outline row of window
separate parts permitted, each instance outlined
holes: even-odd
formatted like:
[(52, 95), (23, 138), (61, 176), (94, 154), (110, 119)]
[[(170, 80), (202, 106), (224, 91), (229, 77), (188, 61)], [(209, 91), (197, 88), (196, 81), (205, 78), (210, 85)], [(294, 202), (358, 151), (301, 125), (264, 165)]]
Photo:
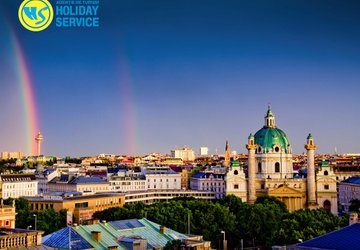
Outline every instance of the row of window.
[[(215, 185), (220, 186), (225, 186), (225, 183), (223, 182), (219, 183), (221, 182), (214, 183), (212, 182), (211, 181), (209, 185), (209, 182), (206, 182), (206, 186), (210, 186), (208, 185), (213, 186), (217, 186)], [(202, 186), (205, 186), (205, 184), (203, 181)]]
[[(169, 184), (166, 184), (166, 188), (162, 185), (158, 186), (159, 189), (179, 189), (179, 188), (173, 186), (172, 188), (169, 187)], [(153, 189), (156, 189), (157, 187), (157, 186), (155, 183), (153, 186)], [(149, 190), (151, 187), (150, 183), (148, 186)]]
[[(280, 171), (280, 163), (278, 162), (276, 162), (274, 166), (275, 173), (279, 173)], [(258, 164), (258, 173), (262, 173), (262, 165), (260, 161)]]
[(31, 203), (31, 210), (44, 210), (49, 208), (53, 208), (53, 204), (41, 203), (40, 204), (36, 203), (35, 204)]
[(18, 183), (14, 184), (3, 184), (3, 188), (6, 189), (14, 189), (19, 188), (17, 189), (32, 188), (37, 187), (36, 183)]
[(12, 191), (9, 192), (3, 191), (3, 198), (7, 198), (9, 197), (16, 198), (22, 196), (33, 196), (37, 194), (37, 189), (36, 191), (32, 190), (16, 190), (18, 191), (14, 191), (10, 192)]
[(121, 199), (119, 198), (120, 199), (114, 198), (109, 198), (107, 199), (100, 199), (96, 200), (96, 206), (100, 205), (104, 205), (116, 203), (118, 199), (118, 203), (121, 203)]
[[(178, 181), (176, 180), (178, 179), (173, 179), (174, 182)], [(153, 179), (153, 182), (156, 182), (156, 179)], [(166, 179), (166, 182), (169, 182), (169, 179)], [(152, 180), (148, 179), (148, 183), (149, 182)], [(161, 182), (162, 182), (162, 179), (158, 180)]]
[(145, 185), (145, 181), (143, 182), (111, 182), (111, 185), (115, 186), (116, 185)]

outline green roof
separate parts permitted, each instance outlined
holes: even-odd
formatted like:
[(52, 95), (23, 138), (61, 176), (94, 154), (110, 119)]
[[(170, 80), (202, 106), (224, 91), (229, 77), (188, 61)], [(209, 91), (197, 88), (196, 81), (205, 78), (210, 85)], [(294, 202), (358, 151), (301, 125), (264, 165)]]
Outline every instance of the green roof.
[[(107, 250), (109, 246), (117, 246), (119, 250), (127, 250), (126, 242), (130, 242), (137, 239), (147, 239), (147, 249), (159, 248), (163, 248), (168, 241), (177, 239), (181, 240), (189, 237), (166, 227), (166, 233), (160, 233), (160, 225), (144, 218), (142, 219), (136, 219), (99, 223), (91, 225), (80, 225), (71, 227), (72, 233), (71, 241), (74, 240), (88, 246), (90, 245), (95, 249), (102, 249)], [(46, 245), (57, 248), (64, 248), (63, 244), (69, 244), (69, 228), (56, 231), (50, 235), (43, 237), (43, 244)], [(92, 231), (101, 232), (101, 240), (97, 241), (92, 238)], [(71, 242), (72, 245), (76, 243)]]
[(273, 117), (274, 116), (272, 110), (271, 112), (271, 108), (269, 106), (266, 114), (266, 117)]
[(238, 160), (234, 160), (231, 162), (231, 166), (234, 167), (240, 167), (239, 161)]
[(254, 136), (255, 140), (255, 144), (256, 144), (262, 147), (262, 150), (266, 150), (264, 151), (267, 152), (270, 150), (272, 150), (275, 145), (279, 146), (281, 149), (285, 149), (285, 152), (288, 153), (288, 146), (290, 146), (290, 144), (289, 140), (287, 136), (282, 130), (275, 127), (276, 128), (266, 127), (264, 126), (263, 128), (256, 132)]

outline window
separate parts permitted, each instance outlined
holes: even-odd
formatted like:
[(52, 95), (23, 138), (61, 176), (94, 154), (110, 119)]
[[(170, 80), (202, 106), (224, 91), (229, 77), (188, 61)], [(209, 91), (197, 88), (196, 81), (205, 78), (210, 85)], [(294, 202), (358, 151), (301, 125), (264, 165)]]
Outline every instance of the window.
[(80, 203), (75, 203), (75, 208), (84, 208), (88, 207), (88, 202), (84, 202)]
[(326, 176), (328, 175), (328, 171), (326, 169), (324, 172), (325, 177)]
[(265, 189), (265, 185), (263, 184), (261, 184), (261, 189)]
[(279, 147), (277, 145), (275, 148), (275, 152), (279, 152)]
[(262, 171), (262, 165), (260, 161), (258, 164), (258, 173), (261, 173)]
[(331, 211), (331, 202), (329, 200), (325, 200), (323, 203), (323, 208), (329, 211)]
[(238, 170), (235, 170), (234, 173), (234, 175), (238, 175)]
[(239, 189), (239, 185), (238, 184), (234, 184), (234, 189)]
[(280, 171), (280, 164), (281, 163), (277, 162), (275, 164), (275, 173), (279, 173)]
[(324, 187), (325, 190), (329, 190), (329, 185), (327, 184), (325, 184)]

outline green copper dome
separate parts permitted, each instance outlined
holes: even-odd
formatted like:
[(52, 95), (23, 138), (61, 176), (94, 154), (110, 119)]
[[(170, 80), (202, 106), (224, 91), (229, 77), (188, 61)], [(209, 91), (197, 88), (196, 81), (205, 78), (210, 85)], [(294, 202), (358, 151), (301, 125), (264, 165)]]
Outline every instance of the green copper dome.
[(290, 143), (288, 138), (286, 134), (280, 129), (276, 128), (264, 127), (257, 132), (256, 132), (254, 136), (255, 140), (255, 144), (259, 145), (262, 149), (262, 152), (267, 152), (272, 151), (276, 152), (276, 146), (280, 147), (279, 150), (280, 153), (280, 150), (284, 149), (286, 153), (290, 153), (289, 150)]
[(274, 152), (280, 152), (283, 150), (287, 153), (291, 153), (290, 143), (288, 138), (286, 134), (280, 129), (275, 126), (275, 117), (269, 105), (265, 118), (265, 126), (255, 133), (254, 138), (255, 143), (261, 147), (261, 153), (266, 153), (271, 151)]

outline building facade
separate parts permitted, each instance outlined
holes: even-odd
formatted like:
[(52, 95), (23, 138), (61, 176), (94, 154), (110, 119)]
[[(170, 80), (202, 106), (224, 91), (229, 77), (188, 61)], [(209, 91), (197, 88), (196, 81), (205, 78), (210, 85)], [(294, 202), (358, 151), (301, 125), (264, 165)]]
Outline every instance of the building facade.
[(114, 207), (122, 207), (125, 202), (125, 198), (124, 194), (116, 193), (108, 193), (89, 195), (84, 196), (82, 195), (75, 195), (65, 193), (61, 195), (49, 195), (30, 197), (25, 197), (29, 202), (31, 211), (41, 211), (45, 210), (49, 208), (53, 208), (57, 212), (63, 209), (67, 210), (73, 215), (75, 223), (85, 223), (92, 220), (92, 216), (94, 212), (103, 210)]
[(355, 176), (357, 177), (350, 177), (350, 178), (343, 181), (338, 184), (339, 194), (339, 201), (340, 209), (344, 212), (349, 212), (349, 207), (351, 203), (351, 200), (355, 200), (356, 199), (360, 200), (360, 176)]
[(171, 157), (174, 158), (180, 158), (184, 161), (194, 161), (195, 159), (195, 155), (194, 151), (190, 148), (184, 147), (185, 148), (180, 148), (172, 150), (171, 153)]
[(0, 199), (1, 198), (6, 199), (11, 197), (12, 198), (18, 198), (22, 196), (34, 196), (38, 194), (38, 182), (35, 177), (35, 175), (29, 174), (31, 175), (23, 174), (12, 174), (10, 175), (0, 175), (1, 195)]
[(110, 185), (109, 187), (109, 191), (116, 192), (124, 192), (139, 191), (143, 191), (147, 190), (146, 183), (147, 183), (144, 175), (136, 175), (121, 173), (120, 175), (120, 173), (117, 175), (111, 176), (109, 180)]
[(194, 190), (205, 191), (209, 191), (214, 193), (216, 198), (219, 199), (223, 198), (225, 193), (225, 175), (223, 174), (218, 174), (211, 172), (201, 172), (194, 175), (194, 176), (190, 178), (190, 189)]
[[(250, 134), (246, 147), (248, 151), (248, 159), (247, 178), (245, 179), (243, 174), (235, 174), (234, 170), (228, 171), (226, 179), (228, 181), (226, 190), (228, 194), (232, 193), (240, 197), (244, 201), (244, 185), (246, 185), (246, 201), (250, 203), (254, 203), (257, 197), (267, 195), (274, 196), (284, 202), (290, 211), (306, 208), (324, 207), (333, 213), (337, 215), (336, 178), (330, 168), (323, 167), (316, 176), (314, 158), (316, 145), (310, 133), (304, 146), (307, 152), (307, 174), (306, 178), (298, 178), (294, 177), (292, 158), (292, 148), (289, 140), (286, 134), (276, 126), (275, 116), (269, 106), (265, 118), (265, 123), (263, 127), (254, 134)], [(234, 193), (234, 187), (243, 187)]]
[(0, 210), (0, 228), (15, 228), (15, 218), (16, 214), (15, 210), (15, 206), (14, 202), (12, 205), (4, 205), (3, 203), (3, 199), (1, 199)]
[(67, 175), (61, 175), (60, 177), (56, 177), (48, 183), (48, 193), (59, 192), (80, 192), (84, 194), (93, 194), (101, 192), (109, 192), (109, 188), (110, 184), (107, 180), (105, 180), (99, 177), (92, 177), (80, 176), (76, 177)]

